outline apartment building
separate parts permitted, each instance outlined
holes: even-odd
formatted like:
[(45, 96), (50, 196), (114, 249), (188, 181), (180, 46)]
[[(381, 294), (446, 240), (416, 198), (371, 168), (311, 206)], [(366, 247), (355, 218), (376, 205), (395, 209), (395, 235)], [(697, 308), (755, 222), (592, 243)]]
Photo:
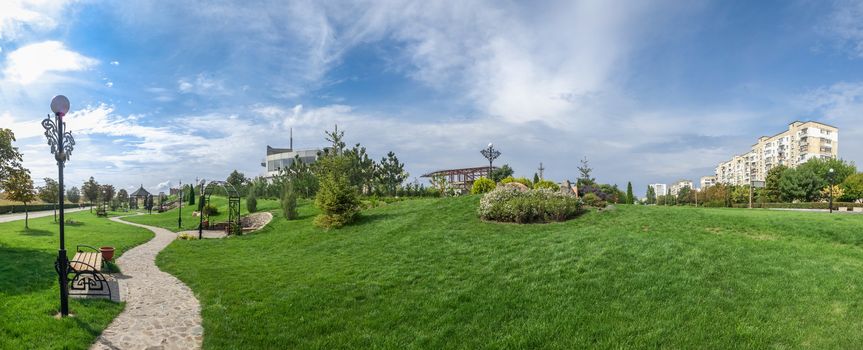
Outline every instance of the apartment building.
[(669, 192), (667, 192), (668, 188), (666, 184), (650, 184), (649, 186), (654, 189), (656, 196), (660, 196), (665, 195)]
[(701, 177), (700, 182), (700, 189), (703, 189), (710, 186), (714, 185), (717, 181), (717, 176), (713, 175), (715, 176), (707, 176)]
[(692, 189), (693, 187), (693, 181), (689, 180), (679, 180), (670, 186), (669, 190), (669, 194), (673, 196), (677, 196), (681, 190), (688, 187), (688, 188)]
[(753, 181), (764, 181), (769, 170), (775, 166), (782, 165), (793, 168), (813, 158), (836, 158), (838, 154), (838, 128), (822, 123), (811, 121), (804, 122), (796, 121), (790, 124), (787, 130), (773, 136), (761, 136), (747, 153), (733, 156), (730, 160), (720, 163), (715, 170), (715, 183), (722, 183), (736, 185), (749, 184)]

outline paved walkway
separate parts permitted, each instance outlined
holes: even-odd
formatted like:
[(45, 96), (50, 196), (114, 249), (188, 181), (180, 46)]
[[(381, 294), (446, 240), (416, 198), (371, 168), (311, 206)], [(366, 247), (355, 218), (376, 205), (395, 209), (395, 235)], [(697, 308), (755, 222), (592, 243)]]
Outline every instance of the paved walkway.
[(155, 256), (176, 239), (176, 233), (160, 228), (127, 222), (115, 217), (113, 221), (149, 229), (155, 233), (155, 238), (124, 253), (117, 261), (123, 275), (117, 276), (120, 284), (121, 299), (126, 302), (125, 310), (106, 328), (91, 349), (200, 349), (202, 344), (203, 328), (201, 324), (200, 305), (191, 290), (177, 278), (158, 269), (155, 263)]
[[(0, 215), (0, 223), (21, 220), (25, 219), (25, 212), (9, 214), (4, 214)], [(53, 216), (55, 211), (51, 210), (43, 211), (33, 211), (29, 212), (29, 219), (31, 219), (48, 216)], [(89, 206), (84, 208), (65, 209), (65, 213), (70, 213), (79, 211), (88, 210)], [(59, 211), (58, 214), (59, 217)]]

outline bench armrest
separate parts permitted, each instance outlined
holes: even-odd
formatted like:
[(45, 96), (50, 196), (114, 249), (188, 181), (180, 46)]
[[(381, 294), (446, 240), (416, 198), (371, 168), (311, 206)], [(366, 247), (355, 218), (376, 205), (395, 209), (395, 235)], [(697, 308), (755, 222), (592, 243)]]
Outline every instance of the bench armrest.
[(79, 244), (78, 246), (77, 244), (76, 251), (79, 252), (83, 252), (81, 248), (81, 247), (85, 247), (91, 249), (95, 252), (101, 252), (100, 250), (94, 247), (87, 245), (83, 245)]

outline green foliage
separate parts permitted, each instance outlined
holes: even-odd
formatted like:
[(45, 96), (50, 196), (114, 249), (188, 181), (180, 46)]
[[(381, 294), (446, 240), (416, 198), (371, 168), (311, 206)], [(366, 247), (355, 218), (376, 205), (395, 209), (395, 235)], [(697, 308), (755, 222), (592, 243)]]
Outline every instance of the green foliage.
[(596, 182), (595, 178), (591, 177), (592, 168), (589, 165), (589, 161), (586, 157), (579, 161), (581, 165), (577, 167), (579, 173), (579, 177), (577, 180), (577, 186), (580, 188), (584, 186), (591, 186), (597, 183)]
[(408, 178), (409, 174), (404, 171), (404, 164), (399, 161), (394, 152), (388, 152), (387, 156), (381, 159), (380, 165), (377, 170), (377, 178), (386, 191), (387, 194), (392, 196), (395, 195), (396, 189)]
[(607, 205), (607, 203), (594, 193), (586, 193), (582, 198), (585, 205), (596, 208), (605, 208)]
[(88, 181), (84, 182), (84, 183), (81, 189), (83, 195), (86, 200), (91, 203), (97, 203), (99, 197), (100, 191), (100, 187), (99, 183), (95, 181), (95, 179), (91, 176)]
[(219, 215), (219, 208), (211, 204), (206, 204), (203, 209), (203, 211), (204, 215), (208, 217), (211, 216), (215, 216)]
[(257, 196), (253, 186), (251, 187), (247, 194), (246, 203), (247, 209), (249, 213), (253, 213), (257, 211)]
[(501, 184), (505, 184), (513, 182), (519, 183), (524, 185), (528, 188), (532, 188), (533, 184), (528, 179), (523, 177), (515, 178), (511, 176), (508, 176), (500, 181)]
[(560, 186), (556, 183), (552, 181), (546, 180), (541, 180), (537, 182), (533, 185), (534, 190), (535, 189), (539, 189), (556, 190), (560, 190)]
[(19, 152), (17, 147), (14, 147), (12, 143), (16, 140), (14, 134), (10, 129), (0, 128), (0, 184), (2, 184), (11, 173), (16, 170), (23, 170), (21, 165), (22, 159), (22, 154)]
[(238, 192), (241, 196), (246, 194), (246, 184), (248, 183), (249, 179), (245, 177), (243, 173), (236, 171), (238, 170), (233, 170), (226, 179), (226, 182), (232, 185)]
[(533, 182), (535, 184), (539, 183), (541, 179), (540, 178), (538, 174), (536, 173), (534, 173)]
[(769, 170), (765, 179), (765, 188), (767, 192), (768, 197), (770, 201), (779, 201), (783, 198), (781, 188), (780, 186), (782, 177), (788, 167), (784, 165), (779, 165), (774, 167)]
[(297, 194), (294, 190), (293, 186), (291, 182), (285, 182), (283, 193), (281, 199), (281, 206), (284, 217), (288, 220), (296, 220), (299, 216), (297, 208)]
[[(36, 199), (36, 192), (33, 186), (33, 182), (27, 169), (12, 169), (1, 185), (5, 192), (6, 197), (8, 200), (21, 202), (24, 204), (26, 214), (28, 204)], [(29, 227), (29, 216), (25, 214), (25, 228)]]
[(59, 199), (59, 185), (57, 181), (51, 178), (45, 178), (42, 180), (46, 183), (44, 185), (39, 187), (37, 191), (39, 199), (46, 203), (57, 203)]
[(647, 204), (656, 204), (657, 202), (656, 194), (655, 190), (652, 186), (648, 186), (646, 194), (646, 198)]
[(66, 199), (72, 203), (79, 203), (81, 198), (81, 194), (79, 189), (74, 186), (66, 192)]
[(195, 190), (197, 186), (191, 185), (188, 188), (188, 202), (189, 206), (191, 206), (195, 205), (197, 195)]
[(360, 202), (356, 188), (350, 185), (347, 174), (350, 166), (350, 159), (342, 155), (323, 156), (317, 163), (319, 171), (320, 187), (315, 198), (315, 203), (322, 213), (316, 217), (314, 223), (318, 226), (324, 228), (340, 228), (354, 221), (358, 217)]
[(854, 201), (858, 200), (863, 199), (863, 173), (857, 173), (847, 177), (842, 183), (842, 187), (844, 191), (844, 195), (842, 197), (843, 200), (848, 201)]
[(632, 183), (628, 181), (627, 185), (626, 198), (626, 204), (633, 204), (635, 203), (635, 199), (633, 191)]
[(495, 189), (496, 183), (490, 179), (485, 177), (481, 177), (474, 182), (471, 189), (471, 194), (484, 194), (490, 192)]
[(787, 201), (804, 201), (808, 202), (817, 200), (820, 196), (820, 191), (827, 183), (817, 175), (812, 167), (801, 167), (794, 169), (786, 169), (782, 174), (779, 185), (781, 193), (782, 200)]
[(580, 213), (582, 204), (580, 200), (574, 196), (557, 191), (542, 189), (525, 191), (502, 186), (482, 196), (479, 206), (478, 213), (481, 219), (504, 222), (527, 223), (536, 223), (569, 220)]
[(491, 179), (496, 182), (501, 182), (504, 178), (511, 177), (514, 173), (513, 169), (506, 163), (498, 168), (493, 170), (491, 175)]

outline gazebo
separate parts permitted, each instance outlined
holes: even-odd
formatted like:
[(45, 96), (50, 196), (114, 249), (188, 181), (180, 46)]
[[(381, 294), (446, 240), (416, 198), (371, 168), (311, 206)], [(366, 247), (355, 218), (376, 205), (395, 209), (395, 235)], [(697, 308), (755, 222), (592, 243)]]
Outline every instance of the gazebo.
[(144, 199), (146, 207), (146, 202), (151, 195), (150, 193), (143, 188), (142, 184), (139, 189), (129, 195), (129, 209), (138, 209), (138, 199)]

